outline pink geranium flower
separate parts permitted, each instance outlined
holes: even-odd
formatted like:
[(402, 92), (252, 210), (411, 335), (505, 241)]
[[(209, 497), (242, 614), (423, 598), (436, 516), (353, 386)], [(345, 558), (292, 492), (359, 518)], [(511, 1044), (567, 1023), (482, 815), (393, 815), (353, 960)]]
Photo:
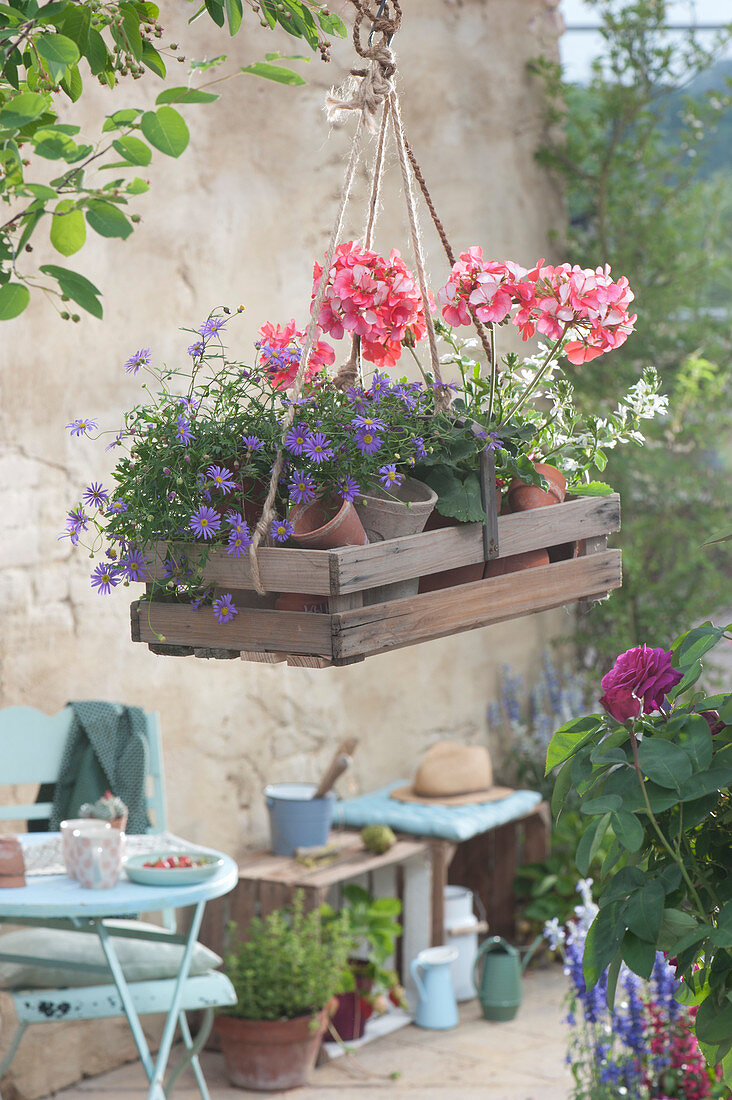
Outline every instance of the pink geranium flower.
[[(268, 322), (261, 326), (258, 332), (259, 340), (260, 360), (274, 388), (287, 388), (292, 385), (297, 373), (307, 330), (297, 328), (293, 318), (283, 328), (279, 323), (275, 326)], [(327, 365), (331, 365), (335, 359), (335, 352), (331, 345), (324, 341), (317, 340), (312, 347), (306, 370), (306, 380), (310, 380)]]

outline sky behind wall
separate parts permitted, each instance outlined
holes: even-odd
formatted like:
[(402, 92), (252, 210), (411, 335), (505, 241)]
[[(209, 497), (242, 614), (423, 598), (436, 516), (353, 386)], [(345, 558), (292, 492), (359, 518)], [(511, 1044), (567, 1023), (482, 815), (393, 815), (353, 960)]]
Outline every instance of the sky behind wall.
[[(567, 29), (560, 41), (560, 49), (567, 79), (584, 82), (589, 76), (590, 64), (601, 50), (602, 40), (598, 34), (585, 31), (575, 31), (570, 28), (578, 24), (585, 26), (599, 23), (597, 12), (583, 0), (561, 0), (561, 9)], [(732, 19), (732, 0), (670, 0), (670, 22), (682, 24), (694, 23), (698, 24), (719, 23)], [(704, 36), (702, 40), (709, 40), (711, 34), (700, 32)], [(732, 58), (732, 46), (725, 55)]]

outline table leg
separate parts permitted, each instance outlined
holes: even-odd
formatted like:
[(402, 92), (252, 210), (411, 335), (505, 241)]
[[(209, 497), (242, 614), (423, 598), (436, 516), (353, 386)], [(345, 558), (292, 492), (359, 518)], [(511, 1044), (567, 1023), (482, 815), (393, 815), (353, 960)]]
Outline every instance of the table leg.
[(131, 998), (128, 985), (106, 928), (101, 920), (95, 923), (102, 947), (119, 994), (144, 1068), (150, 1082), (147, 1100), (165, 1100), (164, 1078), (177, 1024), (184, 984), (188, 974), (206, 902), (201, 900), (195, 907), (187, 937), (171, 1004), (169, 1008), (157, 1058), (154, 1064), (138, 1015)]

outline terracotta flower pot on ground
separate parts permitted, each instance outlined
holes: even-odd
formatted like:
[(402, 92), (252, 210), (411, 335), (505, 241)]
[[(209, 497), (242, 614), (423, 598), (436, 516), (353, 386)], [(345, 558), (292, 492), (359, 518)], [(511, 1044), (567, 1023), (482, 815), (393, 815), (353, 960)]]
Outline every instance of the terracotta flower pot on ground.
[(253, 1020), (224, 1016), (217, 1017), (216, 1029), (220, 1037), (227, 1073), (232, 1083), (238, 1087), (272, 1092), (296, 1088), (305, 1084), (314, 1065), (322, 1037), (326, 1029), (328, 1016), (325, 1008), (316, 1014), (273, 1021)]
[(486, 578), (501, 576), (514, 572), (550, 564), (549, 552), (545, 549), (538, 549), (502, 558), (497, 558), (486, 562), (482, 575)]
[(516, 512), (530, 510), (563, 502), (566, 494), (566, 479), (562, 473), (554, 467), (540, 463), (534, 463), (535, 470), (543, 476), (550, 486), (548, 491), (543, 490), (537, 486), (527, 484), (517, 478), (512, 479), (508, 492), (508, 498), (511, 511)]

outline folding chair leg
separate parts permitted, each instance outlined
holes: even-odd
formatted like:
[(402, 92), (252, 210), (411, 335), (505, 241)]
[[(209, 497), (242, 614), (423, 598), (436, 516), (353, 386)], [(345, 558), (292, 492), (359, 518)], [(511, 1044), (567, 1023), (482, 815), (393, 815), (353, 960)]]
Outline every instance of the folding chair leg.
[(0, 1064), (0, 1081), (3, 1077), (9, 1067), (17, 1051), (28, 1024), (26, 1021), (20, 1021), (17, 1028), (9, 1049), (5, 1057)]
[(190, 1064), (196, 1079), (202, 1100), (210, 1100), (209, 1094), (200, 1064), (198, 1056), (209, 1036), (213, 1024), (214, 1016), (213, 1008), (208, 1007), (203, 1010), (203, 1019), (194, 1041), (192, 1038), (185, 1012), (179, 1014), (178, 1021), (187, 1053), (175, 1067), (170, 1074), (165, 1089), (166, 1097), (170, 1096), (177, 1079), (186, 1068)]

